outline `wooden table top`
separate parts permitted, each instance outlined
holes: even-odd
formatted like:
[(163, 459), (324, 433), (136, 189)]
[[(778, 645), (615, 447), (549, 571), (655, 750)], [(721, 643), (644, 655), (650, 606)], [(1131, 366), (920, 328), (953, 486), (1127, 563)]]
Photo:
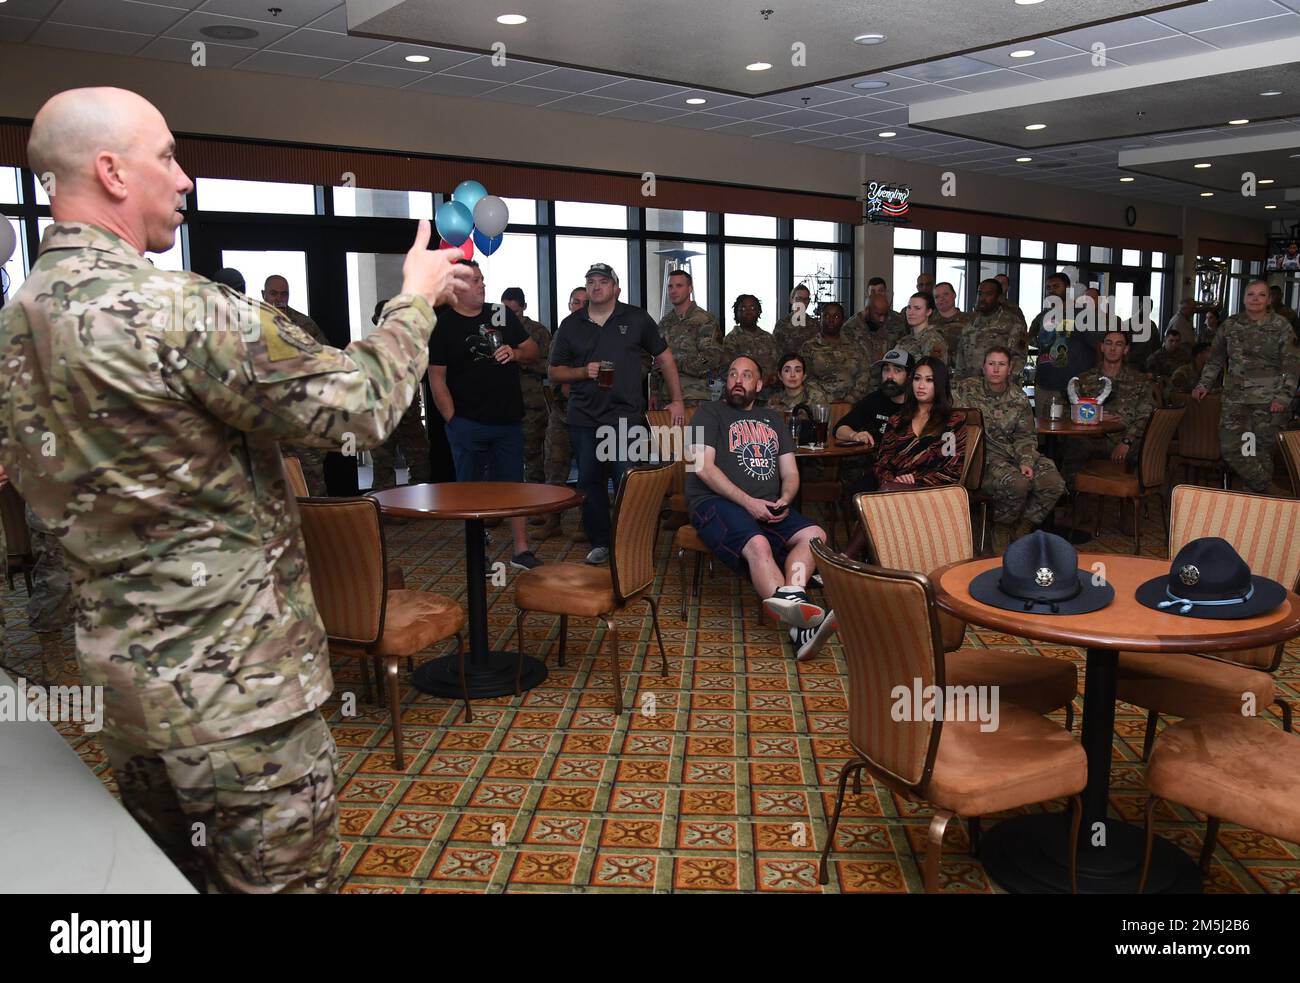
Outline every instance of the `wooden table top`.
[(1001, 557), (983, 558), (946, 565), (930, 574), (938, 607), (970, 623), (1027, 638), (1084, 647), (1149, 652), (1209, 653), (1273, 645), (1300, 635), (1300, 597), (1289, 591), (1286, 602), (1274, 610), (1253, 618), (1234, 620), (1188, 618), (1146, 607), (1135, 599), (1136, 588), (1151, 578), (1168, 575), (1170, 564), (1167, 560), (1111, 554), (1079, 553), (1079, 569), (1089, 571), (1094, 563), (1105, 564), (1103, 575), (1115, 590), (1113, 603), (1097, 611), (1078, 615), (1033, 614), (1003, 609), (981, 603), (970, 596), (969, 584), (978, 574), (1001, 566)]
[(1115, 432), (1124, 428), (1121, 421), (1110, 417), (1097, 424), (1081, 425), (1067, 419), (1055, 421), (1037, 420), (1037, 434), (1043, 435), (1071, 437), (1076, 436), (1097, 436)]
[(580, 505), (583, 500), (582, 494), (570, 488), (547, 484), (503, 482), (451, 482), (410, 485), (370, 493), (379, 503), (384, 513), (400, 517), (434, 519), (479, 519), (534, 515), (562, 511)]
[(806, 445), (798, 445), (794, 451), (797, 459), (837, 458), (859, 455), (869, 453), (874, 449), (875, 445), (870, 446), (860, 443), (843, 443), (833, 437), (829, 437), (826, 446), (821, 449), (814, 449)]

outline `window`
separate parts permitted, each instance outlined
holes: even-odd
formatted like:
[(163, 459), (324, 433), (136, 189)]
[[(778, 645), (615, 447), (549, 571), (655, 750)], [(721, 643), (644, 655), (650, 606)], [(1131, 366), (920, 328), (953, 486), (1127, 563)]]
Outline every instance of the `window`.
[(648, 231), (666, 233), (703, 234), (707, 233), (707, 216), (705, 212), (646, 208), (645, 227)]
[[(798, 242), (839, 242), (839, 223), (820, 221), (795, 219), (793, 223), (793, 237)], [(895, 244), (897, 248), (897, 237)]]
[[(923, 232), (919, 229), (900, 227), (894, 229), (894, 249), (923, 249)], [(940, 236), (946, 235), (940, 232)]]
[(1040, 259), (1044, 258), (1044, 242), (1033, 240), (1021, 240), (1020, 247), (1020, 254), (1022, 258), (1035, 258)]
[[(502, 293), (509, 287), (519, 287), (524, 291), (527, 308), (526, 315), (544, 323), (549, 317), (541, 311), (537, 256), (537, 235), (528, 233), (512, 233), (506, 232), (500, 247), (490, 256), (477, 255), (486, 286), (486, 298), (489, 303), (499, 302)], [(566, 305), (562, 310), (564, 317), (568, 314)], [(624, 272), (615, 267), (622, 278)], [(557, 325), (547, 325), (553, 329)]]
[(7, 298), (11, 300), (14, 294), (25, 278), (27, 266), (25, 261), (26, 249), (25, 234), (26, 222), (16, 219), (8, 218), (16, 239), (14, 252), (4, 264), (3, 269), (7, 279)]
[[(757, 296), (763, 309), (758, 322), (760, 327), (771, 332), (780, 316), (776, 284), (776, 247), (728, 243), (724, 247), (725, 277), (722, 302), (723, 310), (720, 320), (725, 332), (735, 325), (732, 306), (737, 296), (746, 293)], [(774, 227), (776, 219), (771, 219)]]
[(1133, 313), (1134, 291), (1134, 283), (1126, 281), (1115, 281), (1114, 286), (1114, 306), (1111, 312), (1114, 316), (1122, 320), (1126, 320), (1132, 317)]
[[(575, 287), (585, 285), (586, 272), (594, 263), (605, 263), (611, 265), (623, 285), (627, 282), (626, 243), (621, 239), (556, 235), (556, 281), (555, 294), (561, 315), (567, 316), (567, 297)], [(619, 298), (627, 303), (628, 299), (625, 291)]]
[(35, 191), (35, 200), (38, 205), (46, 206), (50, 205), (49, 197), (41, 181), (37, 178), (34, 183)]
[(1151, 312), (1150, 316), (1152, 324), (1159, 330), (1164, 323), (1163, 311), (1164, 273), (1152, 271), (1150, 285)]
[(603, 204), (572, 202), (555, 202), (555, 224), (562, 226), (624, 230), (628, 228), (628, 209), (624, 206)]
[(948, 282), (952, 284), (956, 299), (955, 303), (960, 308), (967, 305), (967, 260), (940, 256), (936, 260), (936, 284), (943, 282)]
[(1164, 268), (1166, 260), (1164, 252), (1152, 252), (1151, 257), (1152, 266), (1158, 268)]
[(1137, 267), (1141, 266), (1141, 250), (1123, 249), (1121, 252), (1121, 265), (1128, 267)]
[(1019, 273), (1016, 281), (1011, 285), (1015, 303), (1026, 313), (1026, 317), (1032, 320), (1032, 316), (1029, 312), (1040, 309), (1045, 295), (1045, 277), (1043, 264), (1021, 262), (1019, 266)]
[(351, 217), (380, 217), (420, 219), (433, 219), (433, 194), (426, 192), (415, 192), (345, 188), (333, 188), (335, 215)]
[(937, 236), (937, 248), (939, 252), (967, 253), (967, 237), (963, 234), (939, 232)]
[(891, 282), (894, 296), (895, 306), (901, 307), (905, 298), (909, 297), (914, 292), (916, 279), (922, 269), (922, 259), (919, 255), (895, 253)]
[[(835, 250), (796, 247), (793, 252), (792, 285), (805, 284), (812, 294), (812, 308), (816, 310), (817, 304), (835, 301), (848, 303), (847, 278), (842, 275), (841, 264), (843, 253)], [(781, 298), (782, 308), (781, 317), (785, 312), (785, 305), (788, 300), (788, 295)]]
[(985, 236), (980, 236), (980, 254), (1005, 255), (1008, 253), (1008, 246), (1009, 240), (1004, 238), (1000, 238)]
[(197, 182), (198, 207), (206, 211), (249, 212), (281, 214), (316, 215), (315, 188), (310, 185), (252, 181), (199, 178)]
[(537, 223), (537, 203), (535, 199), (517, 198), (509, 198), (503, 197), (502, 200), (506, 205), (511, 226), (517, 224), (531, 225)]
[(222, 250), (221, 267), (231, 267), (239, 271), (245, 278), (248, 294), (260, 299), (265, 281), (271, 275), (283, 276), (289, 284), (289, 305), (297, 310), (310, 316), (306, 259), (305, 253), (298, 251), (260, 251)]
[(19, 187), (19, 169), (12, 167), (0, 167), (0, 204), (16, 204), (20, 202)]
[(774, 238), (777, 233), (777, 221), (774, 217), (764, 216), (727, 213), (724, 218), (724, 234), (729, 237)]
[[(665, 292), (665, 275), (671, 265), (675, 268), (686, 268), (692, 275), (695, 303), (702, 308), (708, 308), (709, 286), (709, 266), (706, 246), (702, 243), (662, 240), (648, 240), (646, 245), (648, 270), (646, 279), (647, 311), (658, 321), (668, 310)], [(695, 252), (699, 254), (688, 257), (672, 256), (660, 251), (677, 252)]]
[(1000, 273), (1009, 274), (1009, 270), (1008, 263), (1004, 261), (990, 260), (982, 260), (980, 263), (980, 281), (992, 278)]
[(1057, 243), (1056, 254), (1058, 262), (1067, 263), (1074, 263), (1078, 261), (1079, 257), (1079, 247), (1074, 244)]
[[(402, 281), (403, 254), (350, 253), (345, 258), (349, 305), (349, 336), (352, 341), (361, 340), (376, 330), (372, 320), (377, 303), (386, 301), (399, 292)], [(261, 286), (249, 282), (250, 292), (257, 296)], [(291, 285), (291, 299), (294, 292)]]
[(1112, 249), (1108, 247), (1102, 247), (1092, 246), (1090, 250), (1090, 262), (1094, 264), (1110, 264), (1112, 261)]

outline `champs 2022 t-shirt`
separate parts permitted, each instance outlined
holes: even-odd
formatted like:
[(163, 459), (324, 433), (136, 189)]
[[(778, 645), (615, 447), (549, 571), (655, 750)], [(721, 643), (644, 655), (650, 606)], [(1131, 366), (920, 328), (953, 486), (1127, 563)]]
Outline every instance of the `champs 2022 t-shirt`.
[[(780, 412), (756, 406), (747, 410), (733, 407), (725, 401), (700, 403), (690, 423), (695, 439), (715, 449), (715, 464), (730, 481), (747, 494), (763, 500), (776, 500), (782, 491), (778, 457), (795, 451), (789, 431)], [(716, 494), (694, 473), (688, 470), (685, 488), (689, 506), (693, 508), (702, 500)]]

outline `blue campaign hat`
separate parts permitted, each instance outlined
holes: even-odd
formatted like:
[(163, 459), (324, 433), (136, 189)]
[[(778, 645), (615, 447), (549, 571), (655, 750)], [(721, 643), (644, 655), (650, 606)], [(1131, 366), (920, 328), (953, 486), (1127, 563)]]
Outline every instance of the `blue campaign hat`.
[(1218, 537), (1205, 537), (1188, 542), (1174, 558), (1169, 573), (1145, 582), (1137, 588), (1136, 599), (1146, 607), (1186, 617), (1220, 620), (1237, 620), (1256, 616), (1276, 608), (1285, 600), (1287, 591), (1283, 585), (1268, 578), (1252, 574), (1248, 564), (1227, 541)]
[(1089, 571), (1079, 569), (1077, 550), (1064, 538), (1039, 530), (1015, 540), (1004, 553), (1002, 567), (989, 570), (974, 578), (968, 587), (971, 596), (982, 603), (1008, 610), (1037, 614), (1067, 615), (1088, 613), (1106, 607), (1114, 599), (1114, 588), (1107, 583), (1097, 584)]

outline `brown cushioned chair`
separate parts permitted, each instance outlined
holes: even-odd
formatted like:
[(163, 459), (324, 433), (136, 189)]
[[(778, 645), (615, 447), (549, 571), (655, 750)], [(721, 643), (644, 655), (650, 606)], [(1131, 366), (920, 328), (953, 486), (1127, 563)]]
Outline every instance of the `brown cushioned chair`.
[(305, 475), (300, 462), (296, 456), (285, 456), (283, 459), (285, 475), (294, 496), (300, 498), (306, 498), (311, 495), (305, 479)]
[[(982, 489), (986, 460), (986, 449), (983, 433), (982, 411), (976, 408), (958, 407), (957, 411), (965, 414), (967, 431), (967, 459), (964, 463), (961, 484), (965, 489), (971, 506), (978, 506), (980, 519), (977, 549), (979, 555), (984, 555), (993, 548), (985, 543), (989, 528), (988, 510), (991, 499)], [(971, 430), (971, 426), (979, 426), (978, 437)]]
[(610, 644), (616, 714), (623, 711), (617, 616), (632, 602), (642, 600), (648, 604), (661, 656), (661, 673), (667, 676), (667, 662), (659, 626), (656, 600), (652, 593), (655, 576), (655, 551), (659, 512), (671, 482), (673, 463), (631, 467), (624, 473), (615, 502), (608, 567), (576, 563), (551, 563), (519, 574), (515, 579), (516, 633), (520, 649), (520, 674), (522, 667), (525, 614), (535, 612), (560, 615), (558, 664), (563, 665), (568, 616), (593, 617), (606, 623)]
[[(1278, 705), (1285, 730), (1292, 730), (1292, 709), (1281, 695), (1272, 678), (1283, 657), (1283, 644), (1202, 656), (1120, 652), (1117, 673), (1117, 698), (1125, 702), (1149, 710), (1142, 758), (1149, 754), (1161, 713), (1187, 718), (1223, 712), (1241, 712), (1244, 694), (1252, 694), (1257, 708)], [(1300, 585), (1300, 501), (1181, 484), (1172, 492), (1169, 549), (1172, 557), (1190, 541), (1212, 535), (1225, 539), (1244, 558), (1254, 574), (1268, 577), (1295, 591)]]
[(667, 409), (654, 410), (647, 412), (647, 419), (657, 448), (660, 461), (671, 461), (675, 463), (666, 506), (671, 513), (685, 514), (687, 510), (685, 491), (686, 462), (690, 452), (686, 440), (688, 432), (684, 428), (689, 426), (696, 408), (691, 406), (685, 409), (683, 427), (674, 427), (671, 423), (671, 415)]
[[(982, 730), (979, 720), (964, 719), (957, 702), (944, 699), (946, 720), (897, 719), (895, 689), (934, 686), (946, 694), (954, 683), (943, 647), (932, 587), (926, 576), (854, 563), (815, 540), (812, 547), (836, 616), (848, 670), (849, 742), (855, 756), (841, 770), (835, 806), (818, 870), (820, 883), (828, 883), (828, 862), (850, 775), (859, 793), (862, 770), (889, 789), (910, 800), (930, 804), (936, 811), (929, 828), (924, 870), (926, 891), (938, 891), (943, 834), (954, 814), (973, 818), (1059, 798), (1070, 798), (1073, 818), (1069, 835), (1071, 884), (1075, 885), (1075, 849), (1082, 812), (1079, 796), (1087, 781), (1087, 761), (1082, 747), (1066, 732), (1034, 712), (1009, 704), (1000, 704), (997, 729)], [(971, 848), (977, 848), (974, 822)]]
[(28, 595), (32, 590), (31, 572), (36, 562), (32, 549), (31, 540), (26, 518), (25, 502), (11, 482), (5, 481), (0, 487), (0, 520), (3, 524), (6, 548), (7, 575), (10, 591), (14, 586), (14, 573), (22, 572)]
[(1177, 448), (1171, 459), (1171, 470), (1182, 468), (1183, 480), (1188, 481), (1204, 470), (1218, 475), (1223, 489), (1229, 488), (1229, 471), (1223, 459), (1219, 435), (1219, 422), (1222, 398), (1221, 393), (1210, 393), (1201, 400), (1188, 399), (1183, 406), (1184, 415), (1177, 429)]
[(1294, 497), (1300, 498), (1300, 430), (1281, 431), (1278, 436), (1278, 443), (1288, 474), (1292, 488), (1292, 493)]
[(1221, 821), (1226, 821), (1300, 845), (1300, 738), (1281, 731), (1266, 722), (1236, 713), (1222, 713), (1186, 720), (1170, 726), (1159, 736), (1147, 767), (1147, 782), (1151, 795), (1146, 808), (1146, 852), (1138, 891), (1144, 891), (1152, 853), (1154, 812), (1161, 799), (1177, 803), (1207, 815), (1207, 829), (1200, 858), (1201, 872), (1208, 873)]
[[(942, 566), (972, 558), (970, 511), (965, 490), (958, 485), (865, 494), (855, 497), (872, 556), (881, 567), (927, 575)], [(957, 685), (997, 684), (1007, 701), (1043, 715), (1065, 707), (1067, 731), (1072, 729), (1074, 713), (1073, 701), (1078, 691), (1077, 671), (1072, 663), (1004, 649), (963, 648), (966, 623), (941, 610), (936, 612), (950, 683)]]
[[(369, 678), (365, 671), (367, 660), (373, 661), (378, 678), (382, 667), (391, 714), (396, 766), (404, 769), (398, 677), (400, 659), (409, 658), (440, 641), (455, 637), (468, 723), (473, 720), (466, 684), (461, 631), (466, 617), (460, 605), (450, 598), (429, 592), (390, 589), (387, 582), (386, 549), (379, 506), (372, 498), (310, 498), (298, 500), (313, 595), (329, 639), (331, 654), (361, 658), (368, 696)], [(384, 685), (377, 686), (382, 706)]]
[(1116, 464), (1108, 459), (1091, 461), (1076, 474), (1071, 526), (1077, 528), (1077, 511), (1080, 494), (1097, 495), (1097, 535), (1100, 535), (1102, 499), (1110, 496), (1120, 500), (1122, 526), (1123, 501), (1132, 500), (1134, 510), (1134, 555), (1140, 554), (1140, 519), (1138, 503), (1150, 497), (1157, 497), (1163, 526), (1166, 477), (1170, 443), (1184, 413), (1185, 408), (1161, 408), (1154, 411), (1147, 425), (1139, 451), (1137, 469), (1129, 472), (1126, 464)]

